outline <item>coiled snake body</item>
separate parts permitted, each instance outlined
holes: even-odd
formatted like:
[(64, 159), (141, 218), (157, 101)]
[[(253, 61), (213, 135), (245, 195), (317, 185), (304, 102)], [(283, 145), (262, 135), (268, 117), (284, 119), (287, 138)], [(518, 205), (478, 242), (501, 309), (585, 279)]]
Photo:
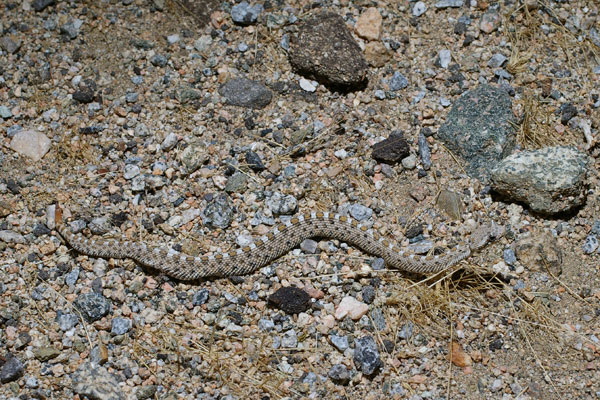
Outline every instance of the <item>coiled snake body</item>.
[(313, 212), (292, 217), (261, 238), (258, 243), (229, 252), (193, 257), (171, 249), (157, 248), (149, 248), (146, 244), (139, 242), (93, 239), (89, 239), (80, 234), (73, 234), (62, 222), (60, 208), (57, 206), (55, 218), (56, 229), (71, 247), (80, 253), (95, 257), (122, 259), (132, 259), (140, 264), (158, 270), (171, 277), (185, 281), (211, 277), (225, 277), (249, 274), (275, 260), (299, 245), (305, 239), (318, 237), (339, 240), (357, 247), (369, 254), (383, 258), (388, 267), (415, 273), (433, 273), (441, 271), (468, 257), (472, 250), (482, 247), (494, 234), (492, 229), (483, 229), (479, 239), (471, 241), (470, 245), (460, 245), (443, 255), (425, 256), (411, 254), (349, 217), (325, 212)]

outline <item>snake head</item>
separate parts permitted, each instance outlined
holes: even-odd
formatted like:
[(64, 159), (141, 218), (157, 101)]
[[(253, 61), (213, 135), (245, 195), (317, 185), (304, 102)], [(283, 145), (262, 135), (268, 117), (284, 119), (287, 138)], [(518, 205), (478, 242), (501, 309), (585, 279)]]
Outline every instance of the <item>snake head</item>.
[(505, 232), (505, 227), (501, 225), (496, 224), (493, 220), (477, 227), (470, 237), (469, 244), (470, 249), (474, 251), (480, 249), (486, 245), (486, 244), (503, 236)]

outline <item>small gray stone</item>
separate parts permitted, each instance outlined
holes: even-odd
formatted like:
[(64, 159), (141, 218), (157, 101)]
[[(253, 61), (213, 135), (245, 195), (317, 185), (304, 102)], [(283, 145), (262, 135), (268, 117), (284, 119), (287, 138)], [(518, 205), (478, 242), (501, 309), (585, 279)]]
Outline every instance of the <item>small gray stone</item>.
[(203, 211), (203, 221), (206, 226), (213, 228), (219, 228), (224, 229), (230, 226), (233, 219), (233, 209), (227, 195), (221, 195), (216, 197), (213, 201), (211, 201)]
[(257, 4), (251, 7), (247, 1), (242, 1), (241, 3), (234, 5), (231, 9), (231, 16), (233, 21), (238, 24), (243, 25), (248, 25), (252, 24), (256, 22), (258, 17), (264, 9), (263, 5)]
[(431, 157), (430, 148), (426, 138), (422, 131), (420, 132), (418, 138), (418, 148), (419, 154), (423, 167), (423, 169), (427, 171), (431, 168)]
[(70, 272), (65, 275), (65, 283), (69, 286), (74, 286), (77, 281), (79, 276), (80, 270), (77, 266), (70, 271)]
[(266, 205), (274, 215), (291, 215), (295, 213), (297, 209), (298, 205), (297, 199), (292, 195), (284, 195), (279, 192), (274, 192), (266, 201)]
[(6, 52), (13, 54), (15, 53), (20, 49), (21, 45), (21, 41), (19, 40), (15, 37), (7, 36), (3, 36), (5, 37), (0, 38), (0, 47), (4, 48)]
[(228, 179), (224, 189), (228, 193), (242, 193), (246, 191), (248, 178), (247, 175), (241, 172), (237, 171)]
[(269, 319), (265, 319), (263, 318), (259, 320), (258, 325), (258, 326), (261, 331), (270, 331), (274, 329), (275, 327), (275, 325), (273, 321)]
[(584, 243), (582, 247), (583, 252), (586, 254), (591, 254), (595, 252), (598, 248), (599, 244), (598, 240), (596, 236), (592, 234), (591, 234), (586, 237), (586, 238)]
[(180, 38), (178, 34), (167, 35), (167, 43), (170, 45), (172, 45), (180, 41)]
[(163, 67), (167, 65), (168, 61), (168, 60), (164, 55), (160, 54), (156, 54), (150, 58), (150, 61), (152, 65), (159, 67)]
[(15, 381), (23, 375), (24, 369), (23, 363), (19, 359), (12, 355), (9, 355), (6, 360), (2, 366), (0, 370), (0, 382), (3, 384)]
[(111, 374), (104, 367), (88, 362), (84, 362), (72, 375), (73, 391), (78, 394), (83, 398), (109, 400), (124, 400), (125, 397), (115, 376)]
[(79, 295), (74, 302), (75, 306), (80, 310), (84, 318), (89, 322), (94, 322), (109, 314), (111, 307), (110, 301), (100, 294), (93, 292)]
[(402, 159), (401, 163), (404, 169), (411, 170), (415, 168), (417, 163), (417, 159), (415, 155), (414, 154), (410, 154), (410, 155)]
[(294, 329), (290, 329), (284, 333), (281, 343), (282, 347), (287, 348), (296, 348), (298, 344), (298, 340), (297, 335)]
[(398, 338), (401, 339), (406, 340), (410, 339), (413, 335), (413, 331), (414, 327), (413, 323), (409, 321), (409, 322), (406, 323), (402, 325), (402, 327), (398, 333)]
[(497, 68), (501, 67), (507, 60), (507, 57), (499, 53), (497, 53), (492, 56), (488, 62), (488, 66), (492, 68)]
[(363, 221), (368, 219), (372, 217), (373, 213), (372, 209), (367, 207), (360, 204), (354, 203), (348, 207), (348, 211), (352, 217), (358, 221)]
[(16, 232), (9, 230), (0, 230), (0, 241), (2, 241), (6, 243), (23, 244), (27, 243), (27, 241), (24, 236), (17, 232)]
[(440, 67), (447, 69), (452, 59), (450, 50), (446, 49), (443, 49), (439, 51), (438, 56), (438, 60), (437, 60)]
[(131, 180), (132, 179), (140, 174), (140, 169), (137, 165), (131, 164), (127, 164), (124, 169), (123, 177), (127, 180)]
[(400, 72), (396, 71), (391, 78), (389, 83), (389, 87), (391, 91), (397, 91), (405, 88), (408, 87), (409, 83), (408, 79), (402, 74)]
[(206, 150), (206, 146), (200, 143), (196, 142), (192, 142), (180, 153), (178, 157), (184, 166), (187, 173), (190, 174), (194, 172), (209, 160), (209, 156)]
[(12, 116), (12, 114), (10, 110), (7, 106), (2, 105), (1, 107), (0, 105), (0, 118), (7, 119), (11, 118)]
[(227, 99), (227, 104), (243, 107), (258, 109), (266, 107), (272, 101), (272, 94), (270, 90), (259, 82), (254, 81), (244, 78), (233, 78), (218, 88), (219, 94)]
[(328, 373), (329, 378), (335, 383), (344, 385), (350, 382), (350, 374), (347, 368), (344, 364), (336, 364), (331, 367)]
[(60, 27), (60, 32), (71, 40), (75, 39), (79, 35), (80, 29), (83, 24), (83, 21), (79, 19), (75, 19), (70, 21), (64, 25)]
[(101, 235), (106, 233), (111, 230), (110, 229), (110, 224), (107, 217), (99, 217), (92, 219), (88, 226), (91, 232), (96, 235)]
[(367, 304), (372, 304), (375, 298), (375, 289), (372, 285), (367, 285), (362, 288), (362, 294), (363, 302)]
[(126, 333), (130, 330), (132, 326), (132, 322), (130, 319), (126, 318), (116, 317), (118, 318), (113, 318), (111, 322), (111, 333), (115, 335), (122, 335)]
[(162, 143), (161, 144), (161, 149), (162, 149), (166, 151), (171, 150), (177, 143), (179, 139), (177, 135), (173, 132), (170, 132), (164, 139)]
[(418, 17), (422, 15), (426, 12), (427, 8), (426, 4), (422, 1), (418, 1), (413, 7), (412, 12), (413, 16)]
[(315, 240), (310, 239), (306, 239), (300, 244), (300, 248), (306, 253), (311, 254), (317, 254), (318, 244)]
[(63, 331), (67, 331), (71, 329), (76, 326), (79, 322), (79, 318), (76, 314), (70, 313), (63, 313), (62, 311), (58, 311), (57, 314), (57, 321), (59, 325), (59, 328)]
[(365, 375), (370, 376), (377, 370), (383, 366), (383, 364), (375, 340), (371, 335), (356, 339), (354, 342), (355, 347), (353, 360), (357, 366)]
[(55, 4), (55, 0), (35, 0), (32, 2), (32, 6), (36, 12), (38, 12), (42, 11), (47, 7)]
[(383, 331), (385, 330), (387, 325), (386, 322), (385, 317), (381, 309), (382, 308), (374, 308), (369, 312), (370, 318), (373, 322), (373, 326), (379, 331)]
[(332, 345), (338, 349), (339, 351), (343, 353), (347, 348), (348, 350), (349, 344), (348, 338), (346, 335), (342, 336), (334, 335), (336, 334), (332, 334), (328, 337)]
[(512, 248), (508, 248), (503, 250), (503, 258), (505, 263), (509, 265), (513, 266), (516, 264), (517, 260), (514, 250)]
[(435, 5), (435, 7), (439, 9), (450, 8), (459, 8), (463, 6), (463, 0), (439, 0)]
[(209, 297), (209, 290), (207, 289), (201, 289), (197, 291), (193, 294), (192, 300), (192, 304), (195, 306), (200, 306), (204, 304), (208, 301)]
[(266, 168), (260, 157), (256, 152), (252, 151), (247, 151), (245, 155), (245, 160), (247, 164), (253, 171), (258, 172), (265, 170)]
[(504, 386), (502, 380), (500, 379), (494, 379), (494, 381), (493, 381), (490, 389), (492, 392), (496, 392), (500, 391), (503, 387)]
[(135, 394), (137, 398), (137, 399), (142, 400), (153, 398), (154, 398), (155, 395), (157, 390), (157, 385), (145, 385), (137, 388)]

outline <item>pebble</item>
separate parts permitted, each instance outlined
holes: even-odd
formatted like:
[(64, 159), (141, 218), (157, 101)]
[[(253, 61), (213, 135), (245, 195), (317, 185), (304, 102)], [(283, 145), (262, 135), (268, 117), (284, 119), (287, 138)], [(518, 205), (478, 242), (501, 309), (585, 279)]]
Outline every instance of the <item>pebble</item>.
[(424, 135), (423, 130), (419, 133), (418, 140), (418, 150), (420, 159), (423, 166), (423, 169), (427, 171), (431, 168), (432, 163), (431, 162), (431, 153), (430, 148), (425, 135)]
[(373, 211), (372, 209), (367, 207), (360, 204), (354, 203), (355, 204), (351, 204), (348, 208), (348, 211), (351, 216), (358, 221), (362, 222), (372, 217), (373, 215)]
[(272, 101), (272, 94), (270, 90), (259, 82), (254, 81), (244, 78), (234, 78), (222, 85), (218, 90), (220, 95), (226, 98), (227, 104), (243, 107), (259, 109), (267, 106)]
[(498, 29), (502, 21), (500, 14), (496, 10), (490, 9), (483, 14), (480, 20), (479, 27), (481, 31), (488, 34)]
[(340, 320), (348, 316), (353, 320), (358, 320), (368, 312), (368, 305), (355, 299), (354, 297), (350, 296), (345, 296), (341, 301), (335, 311), (335, 319)]
[(119, 386), (119, 384), (115, 376), (107, 371), (104, 367), (88, 362), (84, 362), (79, 367), (72, 375), (73, 391), (83, 398), (97, 399), (124, 400), (125, 398)]
[(300, 87), (305, 91), (307, 92), (311, 92), (311, 93), (316, 91), (316, 86), (313, 82), (303, 78), (300, 78), (299, 83)]
[(177, 143), (179, 139), (177, 135), (175, 133), (171, 132), (166, 135), (161, 144), (161, 147), (164, 151), (168, 151), (174, 148)]
[(70, 313), (66, 313), (59, 311), (57, 313), (57, 320), (60, 329), (64, 332), (68, 331), (74, 327), (79, 323), (79, 318), (76, 314)]
[(67, 38), (71, 40), (76, 39), (80, 32), (80, 29), (84, 22), (85, 21), (78, 19), (74, 19), (76, 20), (72, 20), (60, 27), (60, 30), (61, 34), (65, 35)]
[(391, 91), (397, 91), (405, 88), (408, 87), (409, 83), (408, 79), (402, 74), (400, 72), (396, 71), (392, 76), (389, 83), (389, 87)]
[(180, 38), (178, 34), (167, 35), (167, 41), (169, 45), (172, 45), (180, 41)]
[(286, 331), (283, 336), (281, 342), (282, 347), (285, 348), (296, 348), (298, 344), (298, 340), (297, 335), (294, 329), (289, 329), (291, 330)]
[(306, 239), (300, 244), (300, 248), (306, 253), (311, 254), (316, 254), (317, 252), (318, 247), (318, 243), (315, 241), (311, 239)]
[(122, 335), (126, 333), (130, 330), (132, 326), (132, 322), (130, 319), (126, 318), (116, 317), (118, 318), (113, 318), (111, 322), (111, 333), (115, 335)]
[(410, 148), (403, 135), (400, 131), (393, 131), (388, 138), (375, 144), (373, 147), (372, 156), (376, 161), (393, 164), (401, 160), (410, 154)]
[(417, 160), (416, 156), (414, 154), (410, 154), (409, 156), (402, 159), (401, 163), (404, 169), (411, 170), (415, 169), (416, 168)]
[(438, 62), (441, 68), (447, 69), (449, 66), (452, 59), (450, 50), (446, 49), (443, 49), (439, 51), (438, 56)]
[(16, 133), (13, 137), (10, 143), (10, 147), (19, 154), (29, 157), (34, 161), (40, 161), (50, 149), (51, 143), (50, 139), (43, 133), (31, 130), (24, 130)]
[(233, 21), (238, 24), (243, 25), (248, 25), (256, 23), (258, 16), (262, 13), (264, 9), (261, 4), (256, 4), (252, 6), (246, 1), (242, 1), (242, 2), (231, 7), (231, 16)]
[(586, 254), (591, 254), (595, 252), (598, 248), (599, 247), (599, 243), (597, 238), (595, 234), (591, 234), (586, 237), (586, 238), (584, 243), (582, 247), (583, 252)]
[(435, 3), (435, 7), (439, 9), (450, 8), (459, 8), (463, 6), (463, 0), (441, 0)]
[(492, 68), (497, 68), (501, 67), (507, 60), (507, 57), (499, 53), (497, 53), (492, 56), (488, 62), (488, 66)]
[(292, 195), (284, 195), (280, 192), (276, 192), (269, 196), (266, 201), (266, 204), (270, 211), (275, 215), (293, 215), (296, 211), (298, 207), (298, 202), (296, 198)]
[(288, 314), (297, 314), (306, 311), (310, 306), (310, 296), (304, 290), (294, 287), (282, 287), (268, 297), (269, 303)]
[(358, 36), (368, 40), (373, 41), (378, 39), (381, 33), (382, 21), (382, 17), (377, 8), (373, 7), (370, 7), (363, 11), (357, 20), (355, 25), (355, 29)]
[(85, 319), (89, 322), (94, 322), (109, 314), (111, 307), (110, 301), (100, 294), (93, 292), (79, 295), (75, 300), (74, 304), (80, 311)]
[(7, 119), (11, 118), (12, 117), (12, 113), (8, 107), (3, 105), (1, 106), (0, 107), (0, 118)]
[(349, 346), (349, 341), (347, 336), (346, 335), (342, 336), (339, 336), (334, 334), (330, 334), (329, 339), (332, 345), (337, 348), (340, 352), (344, 353), (347, 348), (348, 350)]
[(334, 364), (330, 369), (328, 373), (329, 377), (334, 383), (344, 385), (348, 384), (350, 380), (350, 374), (347, 368), (344, 364)]
[(369, 376), (375, 373), (380, 368), (384, 366), (380, 356), (375, 339), (369, 335), (357, 339), (353, 342), (355, 346), (353, 359), (357, 368), (365, 375)]
[(140, 168), (136, 165), (131, 164), (127, 164), (124, 169), (123, 177), (127, 180), (131, 180), (132, 179), (140, 174)]
[(233, 218), (233, 210), (229, 198), (225, 195), (220, 195), (213, 199), (202, 212), (204, 224), (208, 227), (224, 229), (231, 225)]
[(422, 1), (417, 1), (419, 2), (416, 2), (412, 9), (412, 15), (416, 17), (418, 17), (422, 15), (426, 12), (427, 8), (426, 4)]
[(517, 260), (514, 250), (512, 248), (508, 248), (503, 250), (503, 259), (505, 263), (511, 266), (513, 266), (516, 264)]
[(18, 380), (23, 375), (24, 371), (24, 366), (22, 362), (16, 357), (9, 355), (4, 363), (0, 369), (0, 383), (4, 384)]

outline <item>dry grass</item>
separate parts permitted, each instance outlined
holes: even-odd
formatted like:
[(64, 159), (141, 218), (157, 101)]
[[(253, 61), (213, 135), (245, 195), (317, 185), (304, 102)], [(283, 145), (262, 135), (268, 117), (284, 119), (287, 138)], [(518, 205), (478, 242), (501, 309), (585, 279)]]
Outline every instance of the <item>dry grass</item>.
[[(561, 22), (551, 3), (538, 0), (533, 7), (519, 3), (504, 15), (505, 32), (511, 43), (511, 54), (506, 67), (507, 71), (514, 75), (517, 80), (524, 74), (537, 69), (535, 65), (550, 63), (556, 58), (564, 60), (569, 68), (583, 78), (574, 85), (578, 89), (580, 98), (588, 97), (595, 89), (595, 83), (592, 77), (592, 68), (600, 62), (600, 49), (592, 43), (590, 39), (581, 40)], [(536, 88), (532, 89), (529, 85), (524, 85), (524, 92), (517, 104), (522, 120), (518, 133), (518, 142), (522, 147), (531, 149), (547, 146), (575, 144), (582, 135), (572, 131), (567, 127), (564, 133), (557, 133), (556, 127), (560, 125), (559, 116), (551, 102), (545, 101), (541, 93), (546, 94), (554, 87), (560, 90), (564, 84), (573, 85), (572, 80), (548, 77), (542, 78), (538, 75), (535, 80)], [(553, 31), (549, 35), (543, 32), (542, 25)]]

